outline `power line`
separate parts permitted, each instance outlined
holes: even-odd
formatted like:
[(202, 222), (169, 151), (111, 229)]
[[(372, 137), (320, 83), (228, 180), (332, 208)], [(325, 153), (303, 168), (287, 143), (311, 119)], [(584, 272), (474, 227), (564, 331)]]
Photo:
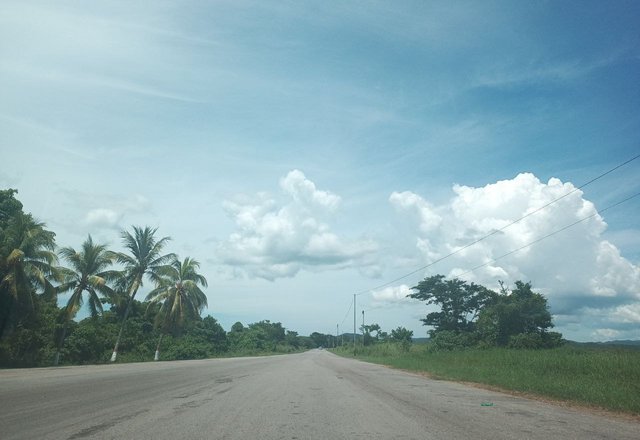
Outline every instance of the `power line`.
[(343, 319), (340, 324), (341, 325), (343, 325), (347, 318), (351, 309), (353, 306), (353, 302), (351, 299), (349, 302), (349, 308), (346, 313)]
[(477, 266), (457, 276), (461, 277), (478, 269), (484, 267), (512, 254), (529, 247), (541, 241), (566, 230), (574, 226), (598, 215), (606, 211), (624, 203), (636, 197), (640, 196), (640, 192), (635, 194), (620, 201), (588, 216), (574, 222), (562, 228), (550, 233), (531, 242), (516, 249), (506, 253), (494, 259)]
[[(541, 237), (518, 248), (508, 252), (496, 258), (474, 267), (471, 269), (456, 276), (460, 278), (476, 270), (486, 266), (526, 248), (530, 247), (542, 241), (581, 223), (598, 215), (640, 196), (640, 191), (622, 200), (583, 218)], [(378, 310), (383, 307), (377, 308), (370, 307), (364, 311)]]
[(538, 212), (578, 191), (635, 160), (640, 158), (639, 154), (612, 168), (590, 180), (569, 192), (526, 214), (499, 229), (495, 229), (490, 233), (430, 263), (395, 279), (370, 289), (356, 293), (356, 297), (368, 293), (373, 290), (377, 290), (395, 283), (424, 270), (480, 242), (500, 232)]

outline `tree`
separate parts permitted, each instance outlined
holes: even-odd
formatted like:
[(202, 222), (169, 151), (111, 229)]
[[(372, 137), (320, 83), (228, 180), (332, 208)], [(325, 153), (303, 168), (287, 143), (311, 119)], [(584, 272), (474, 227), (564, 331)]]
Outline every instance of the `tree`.
[(179, 333), (183, 327), (186, 320), (199, 318), (202, 311), (207, 305), (207, 298), (200, 288), (208, 286), (206, 278), (197, 272), (200, 265), (198, 261), (188, 257), (182, 262), (176, 259), (169, 265), (158, 270), (156, 282), (157, 287), (147, 295), (146, 300), (153, 304), (162, 304), (156, 316), (156, 327), (160, 329), (161, 335), (156, 349), (155, 360), (159, 359), (159, 350), (163, 333)]
[(300, 341), (298, 333), (299, 332), (288, 330), (286, 332), (285, 340), (287, 344), (296, 349), (298, 349), (300, 345)]
[(82, 249), (77, 251), (71, 247), (62, 248), (59, 253), (72, 267), (63, 269), (63, 274), (65, 278), (64, 283), (57, 287), (58, 292), (62, 293), (71, 290), (72, 292), (63, 313), (64, 324), (54, 359), (54, 365), (58, 365), (61, 349), (63, 345), (69, 323), (75, 316), (83, 304), (83, 293), (87, 293), (90, 313), (93, 318), (102, 313), (102, 306), (100, 294), (109, 294), (113, 291), (106, 283), (116, 278), (117, 272), (112, 270), (106, 270), (113, 263), (115, 256), (103, 245), (94, 243), (90, 234), (87, 239), (82, 245)]
[(494, 297), (495, 293), (480, 285), (466, 282), (456, 278), (447, 281), (443, 275), (435, 275), (424, 279), (416, 286), (411, 289), (416, 291), (408, 295), (412, 298), (425, 301), (427, 305), (432, 304), (440, 306), (440, 311), (430, 313), (422, 320), (423, 324), (435, 327), (428, 333), (433, 336), (440, 331), (451, 331), (455, 333), (474, 331), (474, 322), (483, 306)]
[(392, 330), (391, 333), (390, 339), (395, 342), (401, 342), (408, 341), (410, 344), (412, 341), (413, 331), (407, 329), (401, 326), (397, 328)]
[(400, 344), (403, 350), (408, 351), (412, 343), (413, 331), (407, 329), (401, 326), (391, 331), (391, 341), (395, 342)]
[(277, 345), (285, 341), (285, 329), (280, 322), (272, 322), (269, 320), (263, 320), (256, 323), (249, 324), (249, 330), (256, 331), (259, 336), (259, 338), (263, 340), (263, 347), (268, 348), (275, 352)]
[(239, 333), (243, 332), (245, 329), (242, 323), (238, 321), (239, 322), (234, 323), (232, 326), (230, 331), (232, 332)]
[(122, 231), (121, 237), (125, 248), (129, 250), (130, 254), (120, 253), (115, 254), (117, 262), (124, 266), (119, 283), (119, 287), (126, 292), (127, 304), (118, 335), (111, 358), (112, 363), (116, 361), (119, 346), (132, 303), (138, 290), (143, 284), (145, 276), (155, 282), (160, 280), (160, 273), (169, 263), (177, 258), (173, 253), (161, 255), (163, 248), (171, 237), (165, 237), (156, 241), (155, 234), (158, 229), (147, 226), (144, 228), (133, 226), (133, 235), (126, 231)]
[(312, 340), (315, 347), (322, 347), (326, 345), (328, 338), (329, 335), (323, 334), (318, 332), (314, 332), (309, 335), (309, 336), (311, 340)]
[[(364, 337), (363, 342), (364, 345), (368, 345), (379, 340), (380, 333), (381, 329), (377, 323), (371, 323), (373, 324), (361, 326), (361, 329), (363, 332)], [(376, 332), (375, 336), (372, 336), (372, 332)]]
[[(37, 221), (29, 214), (18, 212), (4, 212), (0, 239), (0, 296), (2, 300), (3, 310), (0, 316), (0, 337), (7, 328), (16, 308), (22, 312), (35, 311), (35, 296), (39, 291), (45, 300), (54, 301), (56, 293), (52, 281), (60, 279), (60, 272), (56, 269), (57, 257), (55, 253), (55, 234), (45, 229), (45, 224)], [(20, 313), (14, 313), (13, 319), (19, 319)], [(2, 206), (11, 205), (5, 201)]]
[(501, 281), (501, 294), (494, 297), (492, 301), (484, 307), (479, 316), (478, 323), (478, 331), (483, 341), (488, 344), (501, 346), (514, 345), (531, 348), (549, 345), (550, 341), (560, 340), (546, 331), (553, 326), (552, 317), (548, 309), (547, 300), (543, 295), (533, 292), (531, 284), (516, 280), (514, 289), (509, 291)]

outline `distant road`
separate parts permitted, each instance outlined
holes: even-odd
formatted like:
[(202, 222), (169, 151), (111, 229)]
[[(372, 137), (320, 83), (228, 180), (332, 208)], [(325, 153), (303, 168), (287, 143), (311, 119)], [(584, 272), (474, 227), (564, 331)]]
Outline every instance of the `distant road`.
[(20, 370), (0, 370), (0, 438), (4, 440), (21, 439), (243, 439), (328, 439), (444, 439), (448, 440), (491, 439), (640, 439), (640, 423), (602, 416), (448, 382), (434, 380), (384, 367), (338, 357), (328, 352), (318, 350), (300, 354), (282, 356)]

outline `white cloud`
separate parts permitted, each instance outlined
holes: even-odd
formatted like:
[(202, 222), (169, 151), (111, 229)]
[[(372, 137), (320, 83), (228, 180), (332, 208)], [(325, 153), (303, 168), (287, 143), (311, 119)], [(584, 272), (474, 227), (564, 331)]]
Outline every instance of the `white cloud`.
[(595, 341), (606, 341), (616, 339), (620, 337), (620, 333), (618, 330), (607, 328), (601, 328), (603, 329), (598, 329), (591, 333)]
[[(624, 258), (616, 247), (602, 237), (607, 225), (591, 202), (583, 198), (583, 191), (577, 191), (548, 207), (501, 231), (507, 225), (575, 189), (573, 184), (552, 178), (545, 185), (531, 173), (523, 173), (510, 180), (501, 181), (478, 188), (457, 185), (453, 186), (454, 196), (446, 205), (434, 206), (417, 194), (408, 192), (391, 194), (390, 202), (401, 213), (413, 213), (415, 221), (416, 247), (427, 264), (458, 250), (464, 246), (491, 233), (495, 234), (431, 267), (429, 273), (442, 273), (449, 276), (460, 276), (481, 264), (485, 266), (465, 275), (465, 279), (496, 288), (498, 279), (512, 284), (516, 280), (531, 281), (536, 289), (548, 297), (554, 313), (569, 315), (592, 309), (613, 316), (633, 317), (640, 298), (640, 268)], [(569, 229), (504, 258), (500, 257), (533, 241), (590, 215), (594, 216)]]
[(226, 201), (223, 207), (236, 224), (237, 230), (218, 246), (218, 254), (224, 264), (242, 267), (250, 276), (272, 280), (283, 277), (293, 277), (302, 269), (314, 270), (337, 269), (352, 267), (359, 269), (365, 275), (374, 275), (378, 273), (374, 255), (378, 248), (377, 244), (370, 239), (345, 240), (332, 231), (325, 219), (339, 206), (340, 197), (327, 191), (318, 190), (313, 182), (307, 179), (301, 171), (293, 170), (279, 181), (287, 202), (281, 203), (261, 192), (253, 200), (242, 197), (235, 201)]
[(336, 209), (340, 202), (340, 197), (329, 192), (318, 190), (313, 182), (307, 179), (301, 171), (297, 170), (293, 170), (280, 180), (280, 185), (283, 190), (293, 198), (295, 202), (306, 205), (315, 205), (332, 210)]
[(88, 226), (95, 227), (115, 228), (119, 228), (119, 223), (122, 217), (122, 215), (110, 209), (98, 208), (89, 211), (85, 218), (85, 222)]
[(107, 195), (102, 195), (98, 197), (80, 192), (63, 192), (69, 199), (69, 203), (76, 207), (79, 207), (85, 210), (84, 219), (84, 224), (94, 232), (98, 229), (102, 228), (107, 229), (121, 229), (123, 220), (130, 221), (132, 216), (141, 215), (147, 215), (151, 209), (151, 202), (145, 197), (139, 194), (135, 194), (127, 196)]
[(631, 324), (636, 326), (640, 325), (640, 302), (632, 304), (624, 305), (616, 308), (613, 312), (611, 316), (613, 321), (623, 324)]
[(379, 290), (370, 292), (374, 304), (405, 304), (418, 302), (416, 300), (408, 297), (409, 294), (414, 293), (408, 285), (403, 284), (398, 286), (392, 286)]

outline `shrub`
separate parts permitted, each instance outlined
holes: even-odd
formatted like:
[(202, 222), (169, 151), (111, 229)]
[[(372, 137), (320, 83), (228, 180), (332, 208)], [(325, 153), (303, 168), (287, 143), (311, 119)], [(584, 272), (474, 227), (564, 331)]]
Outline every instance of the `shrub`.
[(464, 349), (476, 345), (477, 341), (477, 337), (473, 334), (468, 332), (439, 331), (433, 333), (433, 335), (428, 346), (428, 350), (432, 352), (435, 351), (447, 351)]

